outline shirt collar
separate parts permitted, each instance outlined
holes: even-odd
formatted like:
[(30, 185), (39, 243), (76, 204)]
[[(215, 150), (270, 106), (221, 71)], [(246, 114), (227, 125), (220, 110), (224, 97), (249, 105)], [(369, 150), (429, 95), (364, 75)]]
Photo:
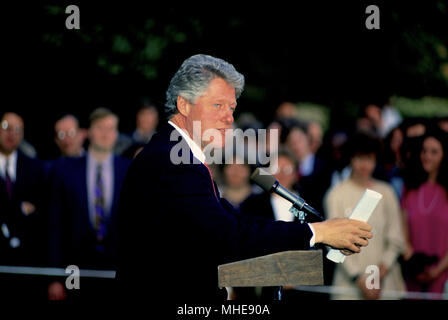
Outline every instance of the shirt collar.
[(311, 153), (305, 157), (300, 164), (300, 172), (302, 176), (307, 176), (311, 174), (313, 172), (315, 156)]
[(6, 160), (8, 159), (9, 160), (8, 165), (8, 171), (10, 178), (14, 181), (15, 181), (16, 175), (17, 155), (17, 151), (16, 149), (13, 153), (8, 156), (4, 155), (5, 154), (0, 153), (0, 174), (4, 179), (4, 175), (6, 164)]
[(87, 153), (88, 164), (94, 168), (99, 164), (101, 164), (103, 169), (105, 170), (110, 167), (112, 166), (113, 162), (113, 153), (112, 153), (102, 161), (100, 162), (96, 160), (94, 156), (93, 157), (89, 151)]
[(204, 165), (206, 159), (205, 155), (201, 148), (194, 142), (186, 131), (180, 128), (175, 124), (171, 121), (167, 122), (174, 127), (181, 135), (186, 141), (192, 152), (194, 157), (201, 161)]

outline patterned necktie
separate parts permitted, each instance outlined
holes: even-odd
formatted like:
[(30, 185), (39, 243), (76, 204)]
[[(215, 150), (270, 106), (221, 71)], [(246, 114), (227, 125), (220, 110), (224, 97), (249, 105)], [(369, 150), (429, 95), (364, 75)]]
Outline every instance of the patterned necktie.
[(104, 239), (105, 231), (105, 208), (104, 191), (102, 173), (102, 165), (98, 164), (96, 169), (96, 173), (95, 194), (95, 228), (97, 232), (97, 239), (100, 243)]
[(213, 188), (214, 193), (216, 198), (219, 200), (216, 192), (214, 183), (212, 174), (210, 169), (206, 163), (204, 161), (204, 164), (208, 170), (210, 175), (211, 181)]
[(9, 198), (11, 199), (12, 197), (12, 191), (13, 183), (11, 177), (10, 178), (8, 167), (9, 169), (9, 160), (7, 157), (5, 168), (5, 178), (6, 190)]

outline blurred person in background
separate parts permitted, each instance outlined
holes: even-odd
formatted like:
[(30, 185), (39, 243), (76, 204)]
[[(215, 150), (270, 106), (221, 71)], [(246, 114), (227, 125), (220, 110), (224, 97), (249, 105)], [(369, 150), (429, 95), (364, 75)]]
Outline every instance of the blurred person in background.
[[(280, 145), (284, 145), (286, 137), (288, 133), (298, 122), (297, 118), (287, 117), (276, 117), (268, 126), (266, 132), (267, 136), (266, 137), (266, 148), (267, 152), (272, 153), (277, 152)], [(275, 138), (277, 140), (271, 141), (271, 130), (272, 132), (272, 138)]]
[(384, 167), (386, 174), (387, 181), (391, 184), (398, 198), (401, 199), (404, 183), (402, 175), (403, 166), (402, 155), (402, 147), (404, 140), (404, 136), (403, 129), (399, 126), (390, 131), (384, 140)]
[(401, 125), (404, 136), (400, 152), (400, 156), (402, 167), (402, 177), (414, 175), (414, 169), (420, 166), (420, 161), (421, 144), (423, 136), (427, 129), (428, 125), (427, 121), (422, 118), (406, 118)]
[[(325, 208), (328, 218), (348, 218), (364, 192), (367, 188), (381, 193), (383, 197), (370, 218), (369, 222), (375, 235), (368, 248), (356, 256), (346, 258), (343, 264), (336, 264), (333, 285), (337, 287), (344, 287), (356, 290), (358, 294), (354, 295), (337, 293), (332, 295), (332, 299), (381, 299), (383, 291), (405, 291), (405, 285), (398, 260), (399, 256), (404, 252), (405, 242), (398, 198), (389, 184), (375, 179), (372, 177), (376, 164), (377, 155), (380, 150), (380, 140), (364, 133), (357, 133), (350, 142), (351, 165), (352, 171), (349, 179), (345, 180), (329, 190), (325, 198)], [(379, 289), (367, 289), (366, 284), (366, 268), (371, 265), (379, 266), (381, 284)]]
[[(7, 112), (1, 116), (0, 123), (0, 253), (0, 265), (11, 265), (40, 266), (45, 263), (45, 239), (47, 231), (43, 222), (43, 195), (45, 176), (43, 166), (39, 160), (29, 157), (19, 150), (19, 146), (23, 140), (24, 134), (24, 121), (17, 113)], [(0, 274), (0, 297), (6, 299), (19, 299), (30, 298), (37, 293), (38, 288), (36, 287), (38, 279), (20, 275)]]
[(364, 130), (381, 138), (385, 138), (389, 134), (391, 130), (397, 126), (402, 122), (402, 118), (400, 114), (396, 108), (390, 105), (389, 101), (384, 104), (382, 103), (370, 103), (365, 106), (362, 110), (362, 114), (359, 118), (359, 123), (360, 129)]
[(411, 138), (420, 137), (424, 135), (428, 126), (428, 122), (427, 119), (417, 117), (415, 118), (407, 118), (404, 122), (403, 127), (404, 125), (404, 133), (406, 138)]
[(156, 106), (150, 100), (146, 99), (143, 102), (143, 104), (137, 112), (136, 117), (136, 126), (135, 130), (132, 134), (132, 138), (135, 143), (141, 143), (146, 144), (150, 140), (152, 136), (156, 131), (157, 126), (159, 122), (159, 113)]
[(60, 152), (60, 155), (64, 157), (79, 157), (85, 154), (85, 150), (83, 147), (84, 142), (87, 137), (87, 131), (79, 127), (79, 121), (74, 115), (68, 114), (62, 117), (55, 122), (54, 128), (55, 132), (55, 136), (54, 140)]
[(250, 165), (246, 164), (243, 159), (239, 159), (235, 157), (231, 163), (223, 165), (222, 172), (223, 183), (221, 185), (219, 189), (222, 194), (235, 208), (239, 208), (240, 204), (251, 194), (253, 189), (250, 182), (250, 178), (251, 170)]
[[(274, 193), (261, 192), (263, 193), (251, 194), (241, 205), (240, 210), (244, 215), (253, 216), (259, 216), (282, 221), (292, 221), (296, 220), (294, 215), (289, 210), (292, 204), (290, 202)], [(297, 189), (298, 176), (297, 171), (297, 161), (292, 152), (285, 148), (281, 148), (278, 152), (278, 170), (274, 175), (281, 185), (294, 193), (299, 193)]]
[(297, 122), (286, 130), (282, 130), (282, 135), (281, 140), (288, 149), (293, 153), (299, 164), (298, 169), (299, 178), (298, 179), (299, 188), (302, 192), (302, 197), (313, 207), (318, 211), (322, 213), (322, 199), (330, 184), (330, 174), (327, 165), (324, 160), (313, 153), (310, 146), (310, 140), (307, 129), (307, 123)]
[(382, 119), (381, 108), (376, 104), (372, 103), (366, 105), (361, 109), (361, 113), (357, 119), (357, 126), (356, 131), (360, 132), (364, 132), (374, 136), (381, 137), (380, 131), (382, 126)]
[[(103, 270), (116, 270), (116, 216), (119, 196), (123, 180), (130, 162), (129, 160), (113, 153), (118, 134), (118, 117), (107, 108), (98, 108), (90, 114), (90, 125), (88, 130), (89, 146), (85, 156), (74, 158), (60, 158), (53, 167), (50, 212), (50, 262), (52, 266), (65, 268), (69, 265), (75, 264), (80, 268)], [(83, 279), (83, 290), (76, 290), (73, 297), (83, 299), (103, 298), (112, 295), (111, 285), (107, 280), (97, 279)], [(48, 288), (48, 295), (51, 300), (64, 300), (67, 296), (64, 286), (61, 282), (53, 281)]]
[(298, 113), (297, 106), (293, 103), (288, 101), (284, 101), (279, 104), (275, 111), (275, 117), (278, 118), (284, 118), (297, 119), (298, 115)]
[(308, 129), (307, 132), (309, 137), (310, 145), (310, 149), (313, 154), (317, 154), (321, 147), (323, 142), (322, 140), (323, 138), (323, 130), (321, 125), (316, 121), (310, 121), (308, 125)]
[(346, 179), (350, 176), (351, 170), (349, 164), (350, 160), (346, 150), (349, 137), (348, 133), (342, 130), (338, 130), (328, 135), (328, 137), (324, 143), (324, 147), (322, 156), (326, 159), (330, 166), (329, 170), (331, 173), (330, 183), (330, 187), (332, 187)]
[(446, 132), (448, 132), (448, 117), (442, 117), (437, 120), (437, 126), (441, 129)]
[(405, 177), (405, 190), (401, 201), (401, 205), (407, 222), (406, 235), (407, 248), (404, 260), (412, 261), (417, 256), (426, 261), (423, 257), (436, 257), (436, 262), (421, 266), (421, 270), (414, 277), (406, 278), (409, 291), (425, 291), (442, 293), (448, 277), (448, 158), (448, 133), (436, 128), (427, 131), (420, 141), (419, 156), (419, 162), (408, 168)]
[(143, 148), (149, 141), (156, 131), (159, 121), (159, 112), (155, 104), (149, 99), (146, 98), (142, 100), (141, 105), (137, 111), (135, 121), (135, 130), (129, 135), (120, 132), (115, 149), (115, 153), (119, 154), (129, 159), (133, 159)]
[(260, 130), (264, 129), (263, 125), (252, 112), (242, 112), (237, 118), (233, 124), (233, 128), (236, 129), (233, 144), (229, 143), (230, 140), (226, 142), (226, 152), (230, 151), (229, 148), (233, 148), (232, 152), (236, 152), (240, 158), (244, 158), (247, 164), (257, 166), (262, 165), (262, 163), (265, 159), (264, 157), (267, 153), (267, 146), (265, 142), (267, 142), (269, 138), (267, 135), (265, 139), (261, 137)]
[[(24, 135), (22, 134), (21, 138), (20, 136), (20, 141), (17, 147), (15, 148), (18, 150), (23, 154), (30, 158), (37, 158), (37, 152), (33, 145), (26, 141)], [(0, 112), (0, 114), (4, 117), (6, 116), (10, 118), (13, 117), (16, 119), (20, 118), (20, 121), (24, 122), (23, 121), (22, 117), (18, 114), (14, 112)], [(7, 123), (6, 121), (5, 124)]]
[(383, 138), (387, 136), (391, 131), (393, 129), (402, 124), (403, 118), (401, 114), (395, 106), (393, 106), (391, 97), (389, 97), (386, 102), (382, 105), (381, 112), (383, 125), (382, 126), (381, 135)]

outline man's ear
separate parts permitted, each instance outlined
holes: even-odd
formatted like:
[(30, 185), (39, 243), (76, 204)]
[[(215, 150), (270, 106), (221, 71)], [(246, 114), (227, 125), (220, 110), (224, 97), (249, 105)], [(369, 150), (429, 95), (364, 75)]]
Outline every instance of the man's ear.
[(177, 99), (177, 108), (179, 112), (180, 113), (184, 116), (186, 117), (189, 115), (191, 108), (191, 104), (184, 98), (180, 96), (178, 96)]

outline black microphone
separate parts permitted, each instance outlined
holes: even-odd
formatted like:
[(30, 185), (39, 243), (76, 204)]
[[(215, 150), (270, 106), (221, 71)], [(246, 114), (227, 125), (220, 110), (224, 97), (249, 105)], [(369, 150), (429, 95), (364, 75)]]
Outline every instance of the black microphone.
[(268, 192), (274, 192), (285, 199), (292, 203), (294, 208), (298, 209), (299, 211), (303, 211), (317, 217), (320, 222), (324, 220), (321, 214), (316, 210), (312, 207), (306, 203), (304, 199), (286, 189), (286, 188), (279, 184), (275, 177), (265, 170), (260, 168), (256, 168), (254, 172), (251, 176), (251, 180), (255, 182), (258, 185), (264, 190)]

